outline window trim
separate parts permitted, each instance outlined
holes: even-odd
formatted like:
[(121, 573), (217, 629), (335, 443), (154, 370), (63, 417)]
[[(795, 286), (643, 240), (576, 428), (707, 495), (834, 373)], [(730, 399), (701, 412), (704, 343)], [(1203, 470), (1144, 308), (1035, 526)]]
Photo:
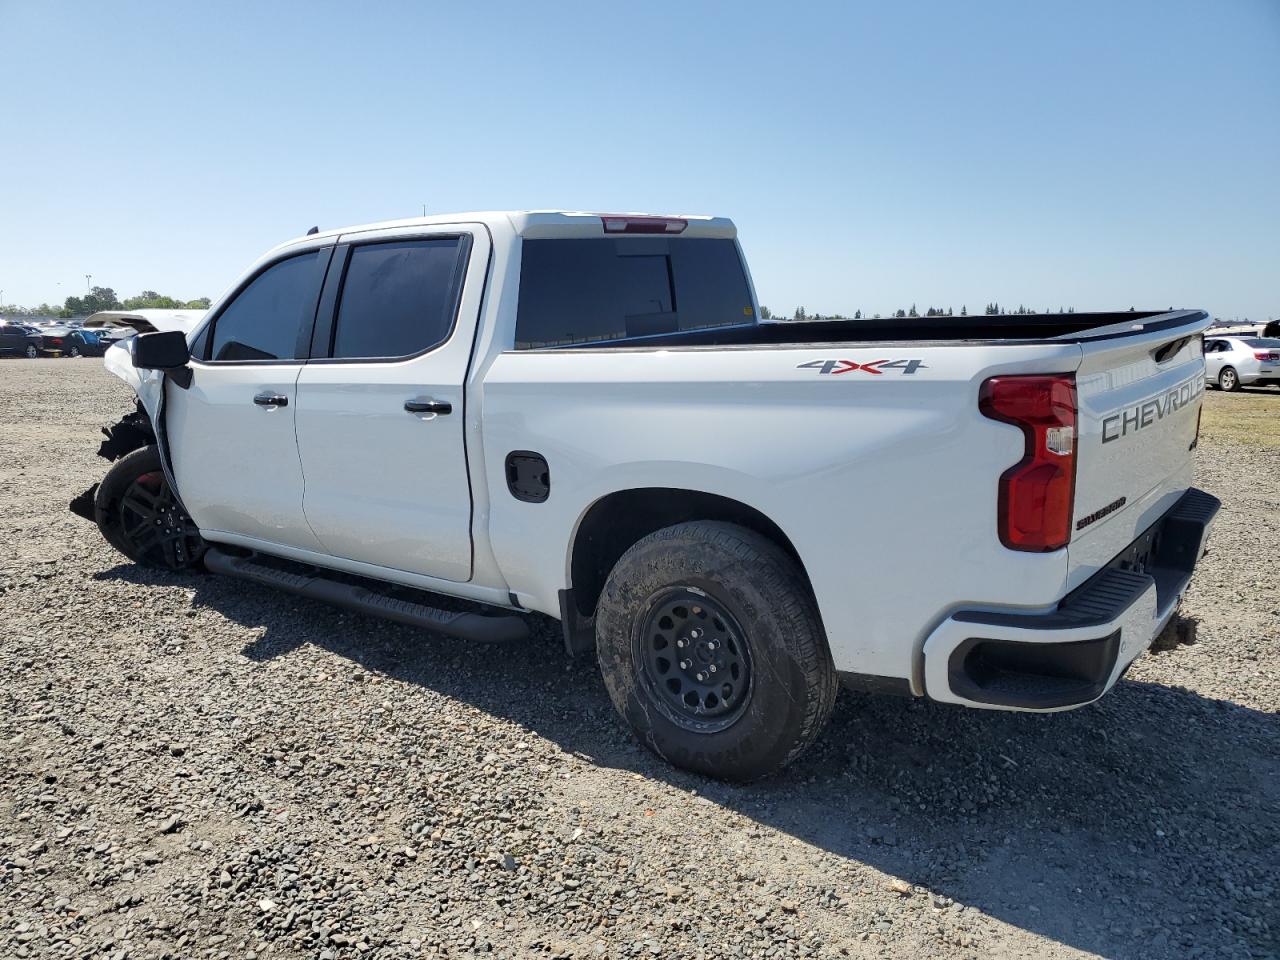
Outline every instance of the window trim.
[[(332, 263), (335, 244), (329, 243), (319, 246), (284, 252), (282, 255), (263, 264), (240, 283), (211, 317), (194, 332), (192, 343), (204, 335), (205, 341), (202, 357), (191, 356), (191, 360), (197, 364), (215, 367), (230, 366), (274, 366), (290, 364), (304, 364), (310, 361), (310, 345), (316, 322), (316, 314), (322, 301)], [(300, 326), (295, 352), (300, 355), (295, 358), (264, 360), (253, 359), (243, 360), (215, 360), (211, 358), (216, 325), (228, 308), (236, 302), (245, 290), (270, 269), (288, 260), (314, 253), (327, 253), (328, 257), (325, 262), (320, 290), (310, 322), (304, 321)]]
[[(311, 347), (309, 363), (329, 365), (376, 363), (396, 363), (414, 360), (448, 345), (457, 331), (463, 291), (473, 248), (472, 232), (459, 230), (438, 233), (385, 237), (370, 240), (339, 243), (340, 257), (331, 262), (329, 273), (319, 301), (325, 315), (317, 317)], [(356, 248), (392, 243), (408, 243), (449, 239), (458, 240), (457, 259), (451, 288), (452, 312), (447, 330), (440, 340), (412, 354), (384, 357), (334, 357), (333, 353), (336, 341), (337, 322), (351, 258)]]

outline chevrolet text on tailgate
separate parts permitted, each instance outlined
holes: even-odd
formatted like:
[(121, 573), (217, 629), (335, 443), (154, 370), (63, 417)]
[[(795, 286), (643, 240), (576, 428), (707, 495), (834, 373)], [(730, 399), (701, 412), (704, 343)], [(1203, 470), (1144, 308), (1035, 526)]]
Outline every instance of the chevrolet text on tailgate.
[[(800, 755), (824, 729), (839, 683), (979, 708), (1053, 712), (1099, 699), (1170, 621), (1204, 547), (1219, 502), (1190, 485), (1205, 376), (1202, 311), (763, 323), (732, 222), (722, 218), (516, 211), (438, 216), (311, 234), (280, 246), (256, 262), (190, 330), (142, 334), (107, 350), (106, 365), (136, 390), (139, 408), (110, 429), (99, 453), (115, 463), (103, 481), (71, 504), (132, 560), (170, 570), (207, 569), (468, 640), (522, 642), (527, 610), (559, 618), (570, 655), (594, 650), (613, 704), (645, 744), (678, 766), (737, 781), (773, 774)], [(485, 604), (468, 613), (436, 607), (440, 593)]]

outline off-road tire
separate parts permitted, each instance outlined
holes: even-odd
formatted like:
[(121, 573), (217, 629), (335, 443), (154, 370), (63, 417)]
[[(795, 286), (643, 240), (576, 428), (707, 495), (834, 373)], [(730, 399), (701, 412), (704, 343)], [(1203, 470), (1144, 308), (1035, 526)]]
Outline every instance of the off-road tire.
[[(105, 539), (129, 559), (144, 566), (175, 571), (199, 569), (206, 545), (168, 487), (158, 449), (154, 444), (131, 451), (115, 463), (97, 489), (94, 502), (95, 519)], [(142, 499), (160, 507), (159, 514), (144, 528), (135, 505)], [(143, 491), (137, 491), (134, 486), (145, 481)], [(139, 499), (138, 492), (147, 495)]]
[[(598, 663), (614, 706), (646, 746), (674, 765), (720, 779), (745, 782), (775, 774), (804, 753), (826, 725), (837, 695), (837, 679), (822, 624), (807, 582), (797, 562), (769, 539), (737, 525), (716, 521), (692, 521), (668, 527), (646, 536), (627, 550), (610, 573), (597, 606), (596, 625)], [(701, 731), (695, 718), (677, 715), (643, 662), (654, 610), (673, 590), (698, 590), (713, 606), (728, 612), (749, 652), (750, 684), (741, 714)]]

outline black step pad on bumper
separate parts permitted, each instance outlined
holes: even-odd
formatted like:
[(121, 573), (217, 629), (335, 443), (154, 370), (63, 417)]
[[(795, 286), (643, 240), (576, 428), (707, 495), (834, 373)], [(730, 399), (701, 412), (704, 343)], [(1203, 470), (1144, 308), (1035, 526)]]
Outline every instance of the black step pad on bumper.
[(204, 556), (205, 566), (213, 573), (236, 577), (366, 614), (477, 642), (506, 642), (524, 639), (528, 634), (527, 624), (520, 616), (490, 616), (467, 612), (448, 611), (410, 600), (387, 596), (368, 588), (327, 578), (322, 571), (295, 572), (269, 565), (253, 557), (237, 557), (211, 547)]

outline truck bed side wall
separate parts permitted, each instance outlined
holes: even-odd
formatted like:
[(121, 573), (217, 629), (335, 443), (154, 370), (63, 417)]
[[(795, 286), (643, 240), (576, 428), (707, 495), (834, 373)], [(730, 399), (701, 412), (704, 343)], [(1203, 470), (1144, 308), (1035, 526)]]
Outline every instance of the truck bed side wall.
[[(1066, 574), (1066, 554), (1015, 554), (999, 545), (996, 527), (996, 484), (1000, 472), (1022, 456), (1023, 438), (1018, 429), (980, 417), (977, 406), (980, 383), (996, 373), (1074, 371), (1081, 357), (1074, 344), (1020, 346), (638, 351), (576, 350), (503, 353), (495, 358), (483, 380), (485, 463), (491, 502), (489, 527), (494, 553), (511, 588), (526, 606), (557, 616), (557, 592), (569, 585), (569, 553), (578, 521), (593, 503), (612, 492), (653, 486), (701, 491), (738, 500), (770, 517), (794, 544), (813, 584), (838, 670), (910, 679), (924, 636), (953, 606), (1048, 605), (1061, 596)], [(551, 494), (544, 503), (519, 502), (507, 490), (503, 460), (512, 450), (536, 450), (550, 466)], [(921, 361), (911, 373), (907, 364), (822, 373), (826, 360), (864, 364), (879, 360)]]

